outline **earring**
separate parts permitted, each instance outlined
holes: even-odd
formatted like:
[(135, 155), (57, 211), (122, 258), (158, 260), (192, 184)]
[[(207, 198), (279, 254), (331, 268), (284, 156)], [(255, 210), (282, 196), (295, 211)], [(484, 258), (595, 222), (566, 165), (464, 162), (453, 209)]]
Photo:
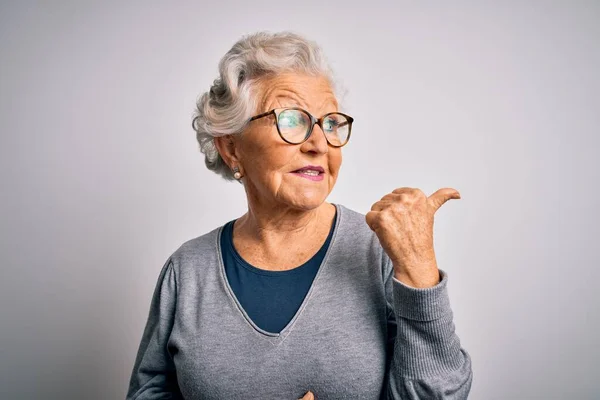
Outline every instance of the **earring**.
[(234, 170), (234, 177), (237, 181), (238, 180), (242, 177), (242, 175), (239, 171), (239, 167), (235, 166), (237, 167), (234, 167), (233, 172)]

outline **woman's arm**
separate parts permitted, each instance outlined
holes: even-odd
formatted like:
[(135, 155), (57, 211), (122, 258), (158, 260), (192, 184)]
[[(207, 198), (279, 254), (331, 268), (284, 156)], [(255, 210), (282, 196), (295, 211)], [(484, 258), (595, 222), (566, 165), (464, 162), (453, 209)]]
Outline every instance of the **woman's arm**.
[(447, 399), (460, 400), (467, 399), (471, 386), (473, 376), (470, 355), (461, 347), (459, 338), (456, 334), (447, 288), (448, 277), (445, 271), (440, 270), (440, 281), (436, 286), (428, 288), (412, 288), (395, 279), (392, 266), (388, 257), (384, 256), (386, 260), (385, 271), (386, 276), (385, 285), (388, 315), (388, 349), (391, 361), (388, 369), (386, 387), (383, 399), (411, 400), (424, 399)]
[(167, 346), (173, 325), (177, 293), (177, 289), (173, 264), (169, 258), (164, 265), (160, 273), (152, 299), (149, 314), (131, 376), (126, 399), (131, 400), (172, 399), (183, 399), (178, 386), (175, 368), (172, 357)]

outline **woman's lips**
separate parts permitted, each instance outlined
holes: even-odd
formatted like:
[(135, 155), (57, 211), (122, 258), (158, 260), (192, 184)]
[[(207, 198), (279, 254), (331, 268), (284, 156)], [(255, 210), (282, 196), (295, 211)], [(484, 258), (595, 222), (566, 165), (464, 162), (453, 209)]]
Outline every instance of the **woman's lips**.
[(292, 172), (291, 173), (291, 174), (313, 181), (322, 181), (324, 178), (324, 173), (322, 172), (317, 175), (311, 175), (304, 173), (296, 171)]
[(312, 171), (315, 172), (323, 173), (325, 172), (324, 168), (318, 165), (305, 165), (305, 166), (294, 171), (292, 172), (300, 172), (306, 170)]

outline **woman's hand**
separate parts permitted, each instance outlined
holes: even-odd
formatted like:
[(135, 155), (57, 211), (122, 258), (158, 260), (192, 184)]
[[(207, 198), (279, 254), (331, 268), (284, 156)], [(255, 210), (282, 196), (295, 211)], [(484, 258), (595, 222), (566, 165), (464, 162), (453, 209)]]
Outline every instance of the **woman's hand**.
[(395, 278), (410, 286), (420, 288), (432, 287), (439, 283), (439, 271), (437, 267), (433, 245), (433, 228), (435, 212), (448, 200), (461, 198), (459, 192), (451, 188), (444, 188), (440, 189), (428, 197), (419, 189), (403, 187), (395, 190), (374, 204), (366, 215), (366, 221), (369, 226), (376, 234), (383, 248), (393, 263)]
[(316, 398), (312, 392), (310, 391), (309, 391), (301, 398), (297, 400), (316, 400)]

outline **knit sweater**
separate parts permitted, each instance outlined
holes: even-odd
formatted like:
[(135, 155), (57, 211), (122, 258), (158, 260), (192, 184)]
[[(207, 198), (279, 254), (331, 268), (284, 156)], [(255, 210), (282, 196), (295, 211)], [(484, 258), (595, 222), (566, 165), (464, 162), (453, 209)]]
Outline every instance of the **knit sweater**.
[(366, 224), (365, 215), (336, 203), (338, 216), (329, 248), (306, 297), (291, 321), (278, 333), (265, 332), (251, 320), (235, 296), (227, 280), (221, 255), (220, 236), (223, 226), (183, 243), (166, 261), (160, 272), (130, 380), (126, 399), (263, 399), (292, 400), (300, 398), (310, 389), (319, 400), (338, 399), (466, 399), (472, 384), (471, 356), (461, 346), (455, 331), (448, 293), (448, 274), (440, 268), (440, 282), (431, 288), (413, 288), (394, 278), (392, 264), (373, 231)]

